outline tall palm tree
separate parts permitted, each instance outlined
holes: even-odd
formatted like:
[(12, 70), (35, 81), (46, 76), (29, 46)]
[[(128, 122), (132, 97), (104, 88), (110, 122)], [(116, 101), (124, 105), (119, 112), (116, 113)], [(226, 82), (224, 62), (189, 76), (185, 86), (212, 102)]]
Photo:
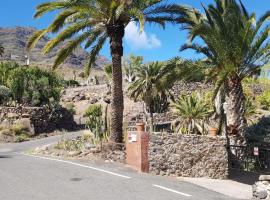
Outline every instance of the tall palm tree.
[(4, 53), (4, 48), (0, 43), (0, 56), (2, 57)]
[[(199, 53), (203, 54), (207, 57), (207, 61), (215, 66), (211, 72), (211, 77), (216, 79), (216, 91), (223, 86), (225, 93), (225, 101), (227, 105), (226, 114), (227, 121), (226, 124), (227, 132), (231, 137), (231, 143), (238, 144), (245, 144), (245, 137), (244, 133), (246, 126), (246, 120), (244, 116), (244, 110), (245, 99), (241, 82), (244, 78), (258, 72), (261, 66), (268, 62), (270, 49), (269, 37), (270, 25), (268, 21), (270, 14), (269, 10), (257, 20), (255, 13), (250, 14), (241, 1), (233, 0), (215, 0), (215, 4), (211, 4), (207, 8), (203, 6), (205, 14), (191, 8), (179, 22), (183, 24), (183, 28), (188, 30), (190, 42), (183, 46), (181, 50), (192, 49)], [(198, 36), (204, 43), (194, 41)]]
[(128, 89), (129, 91), (130, 97), (134, 99), (135, 101), (140, 100), (144, 101), (150, 115), (150, 131), (153, 132), (153, 113), (157, 112), (164, 111), (169, 104), (167, 100), (171, 95), (169, 90), (173, 85), (174, 81), (171, 79), (171, 75), (174, 71), (175, 65), (167, 65), (163, 63), (159, 62), (152, 62), (154, 63), (147, 64), (135, 69), (136, 80), (130, 85)]
[(86, 49), (90, 47), (90, 51), (86, 68), (88, 74), (91, 66), (95, 61), (96, 57), (103, 46), (108, 37), (110, 41), (110, 47), (112, 59), (112, 102), (111, 106), (112, 110), (112, 114), (111, 118), (112, 122), (111, 127), (111, 141), (116, 142), (122, 142), (123, 138), (122, 132), (123, 110), (122, 72), (121, 63), (121, 59), (123, 55), (123, 51), (122, 40), (124, 36), (126, 26), (132, 21), (139, 22), (142, 31), (145, 23), (146, 22), (158, 24), (164, 28), (167, 22), (177, 22), (179, 16), (186, 9), (176, 4), (169, 4), (164, 3), (160, 0), (75, 0), (55, 0), (38, 5), (35, 17), (38, 18), (49, 12), (59, 10), (59, 13), (49, 27), (38, 31), (29, 39), (28, 49), (32, 49), (42, 37), (49, 33), (54, 33), (56, 36), (48, 42), (44, 48), (44, 53), (48, 53), (55, 47), (65, 40), (69, 40), (65, 47), (60, 50), (53, 66), (55, 68), (63, 62), (79, 45), (83, 44)]

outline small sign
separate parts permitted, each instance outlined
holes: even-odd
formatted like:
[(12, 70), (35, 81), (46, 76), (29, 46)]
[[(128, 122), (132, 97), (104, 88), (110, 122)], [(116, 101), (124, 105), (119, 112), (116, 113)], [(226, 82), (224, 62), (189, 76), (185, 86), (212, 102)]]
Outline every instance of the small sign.
[(137, 133), (131, 132), (129, 132), (128, 135), (128, 139), (129, 143), (136, 142), (137, 142)]
[(254, 147), (254, 154), (255, 156), (259, 156), (259, 148), (258, 147)]

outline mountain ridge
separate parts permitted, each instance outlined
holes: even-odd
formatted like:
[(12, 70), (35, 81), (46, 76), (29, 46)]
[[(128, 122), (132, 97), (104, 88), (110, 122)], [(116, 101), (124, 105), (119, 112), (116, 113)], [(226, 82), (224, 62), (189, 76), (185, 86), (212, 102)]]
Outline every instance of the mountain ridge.
[[(48, 40), (49, 42), (49, 37), (43, 37), (37, 44), (35, 48), (33, 48), (28, 54), (26, 47), (29, 37), (38, 29), (32, 27), (15, 26), (17, 27), (0, 27), (0, 43), (5, 49), (4, 55), (0, 59), (2, 61), (13, 61), (17, 62), (21, 64), (26, 64), (28, 55), (31, 66), (32, 65), (52, 66), (57, 53), (66, 43), (67, 41), (61, 44), (57, 47), (53, 49), (50, 53), (45, 55), (42, 53), (42, 49)], [(86, 63), (87, 57), (88, 52), (83, 49), (82, 47), (78, 47), (68, 58), (60, 67), (69, 67), (77, 69), (82, 69)], [(99, 69), (110, 62), (106, 57), (102, 56), (98, 56), (97, 60), (94, 67)]]

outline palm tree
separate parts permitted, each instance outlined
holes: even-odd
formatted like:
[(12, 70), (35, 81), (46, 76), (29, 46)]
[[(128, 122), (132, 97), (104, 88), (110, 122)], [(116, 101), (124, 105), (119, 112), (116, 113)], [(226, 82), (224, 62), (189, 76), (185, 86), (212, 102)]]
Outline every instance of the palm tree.
[(0, 43), (0, 56), (2, 57), (4, 53), (4, 48)]
[[(257, 73), (259, 68), (269, 61), (269, 57), (270, 43), (268, 42), (270, 26), (267, 22), (270, 16), (270, 12), (267, 12), (257, 20), (255, 13), (249, 14), (241, 1), (233, 0), (216, 0), (214, 5), (209, 5), (208, 8), (203, 7), (205, 14), (191, 8), (179, 22), (183, 24), (183, 28), (188, 30), (190, 42), (184, 45), (180, 50), (192, 49), (199, 53), (204, 54), (207, 58), (207, 62), (214, 66), (211, 72), (211, 78), (215, 78), (216, 82), (216, 94), (220, 87), (224, 87), (225, 101), (227, 105), (226, 114), (227, 121), (226, 124), (227, 133), (231, 136), (231, 143), (236, 144), (245, 144), (245, 136), (244, 132), (246, 128), (246, 120), (244, 116), (244, 111), (245, 99), (241, 82), (244, 78)], [(198, 36), (204, 44), (194, 41)]]
[(142, 31), (145, 23), (146, 22), (158, 24), (164, 28), (167, 22), (176, 22), (185, 8), (175, 4), (169, 4), (164, 3), (160, 0), (151, 0), (147, 1), (143, 0), (56, 0), (40, 4), (37, 8), (35, 17), (38, 18), (49, 12), (59, 10), (60, 12), (51, 24), (45, 29), (37, 31), (29, 40), (28, 49), (32, 49), (42, 37), (49, 33), (54, 33), (55, 37), (48, 42), (44, 48), (44, 53), (47, 53), (64, 41), (69, 39), (69, 42), (59, 51), (53, 67), (54, 69), (61, 64), (79, 45), (83, 44), (86, 49), (90, 47), (90, 51), (86, 68), (86, 72), (89, 73), (90, 68), (95, 61), (96, 57), (105, 43), (108, 37), (110, 41), (110, 47), (112, 59), (112, 99), (111, 134), (110, 139), (114, 142), (122, 142), (123, 138), (122, 130), (123, 118), (123, 101), (122, 76), (121, 59), (123, 55), (123, 51), (122, 40), (124, 36), (126, 26), (132, 21), (139, 22)]
[(130, 97), (134, 99), (135, 101), (139, 100), (143, 100), (150, 114), (150, 131), (153, 132), (153, 113), (158, 112), (162, 112), (169, 106), (168, 99), (171, 95), (169, 90), (173, 85), (174, 81), (172, 79), (168, 79), (168, 77), (171, 77), (171, 73), (173, 73), (175, 65), (167, 65), (163, 63), (159, 62), (155, 62), (148, 64), (135, 69), (136, 80), (130, 85), (128, 89), (129, 91)]

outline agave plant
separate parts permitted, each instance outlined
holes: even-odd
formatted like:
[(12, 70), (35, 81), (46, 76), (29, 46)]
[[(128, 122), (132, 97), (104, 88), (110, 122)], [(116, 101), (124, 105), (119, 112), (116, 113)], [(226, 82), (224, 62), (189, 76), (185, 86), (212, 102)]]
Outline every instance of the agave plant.
[[(220, 87), (224, 87), (225, 100), (227, 105), (226, 114), (227, 121), (226, 125), (227, 133), (231, 136), (231, 143), (242, 145), (245, 144), (245, 130), (247, 125), (245, 117), (245, 99), (241, 82), (245, 78), (257, 74), (260, 67), (269, 61), (270, 44), (269, 39), (270, 23), (269, 25), (270, 10), (257, 19), (255, 13), (249, 13), (241, 1), (233, 0), (215, 0), (215, 4), (211, 4), (207, 8), (203, 6), (204, 14), (195, 9), (190, 9), (180, 21), (188, 32), (189, 36), (189, 42), (183, 46), (181, 50), (192, 49), (199, 53), (204, 54), (207, 58), (207, 62), (215, 66), (211, 72), (211, 80), (215, 80), (216, 84), (216, 94)], [(203, 42), (197, 44), (195, 40), (198, 36)]]
[(206, 122), (209, 116), (210, 112), (210, 108), (203, 99), (200, 95), (201, 94), (193, 92), (192, 94), (188, 95), (181, 95), (173, 104), (172, 102), (172, 107), (178, 115), (179, 117), (178, 124), (176, 127), (176, 131), (182, 133), (193, 134), (198, 133), (202, 134), (206, 133), (206, 131), (205, 127), (207, 126)]
[(111, 127), (111, 142), (121, 143), (123, 140), (123, 108), (122, 71), (121, 62), (123, 54), (123, 47), (122, 42), (125, 32), (125, 27), (131, 22), (139, 22), (141, 31), (143, 31), (145, 23), (152, 23), (157, 24), (164, 28), (166, 23), (170, 22), (175, 23), (186, 9), (176, 4), (166, 4), (166, 1), (156, 0), (54, 0), (40, 4), (37, 8), (35, 17), (38, 18), (49, 12), (59, 11), (53, 22), (47, 28), (37, 31), (30, 39), (28, 45), (28, 49), (33, 48), (42, 37), (48, 34), (52, 33), (55, 37), (49, 40), (42, 51), (47, 54), (64, 41), (68, 41), (64, 47), (59, 51), (54, 63), (53, 68), (57, 67), (67, 59), (78, 46), (83, 45), (86, 49), (90, 49), (88, 58), (88, 62), (86, 66), (86, 73), (88, 74), (106, 40), (109, 39), (112, 59), (112, 89), (111, 118), (112, 122)]

